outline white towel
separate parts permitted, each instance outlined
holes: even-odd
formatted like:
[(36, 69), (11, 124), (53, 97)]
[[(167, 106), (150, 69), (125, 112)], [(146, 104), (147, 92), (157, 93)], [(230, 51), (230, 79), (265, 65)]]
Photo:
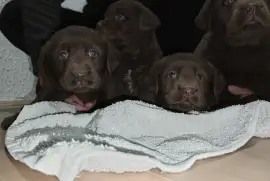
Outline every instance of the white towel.
[(7, 132), (6, 137), (6, 146), (11, 155), (17, 160), (23, 162), (33, 169), (38, 170), (46, 174), (57, 176), (60, 181), (73, 181), (82, 170), (123, 173), (128, 171), (135, 172), (147, 171), (153, 168), (158, 168), (165, 172), (180, 172), (189, 169), (197, 160), (220, 155), (232, 152), (243, 146), (250, 139), (254, 136), (265, 138), (270, 136), (270, 102), (258, 101), (244, 105), (234, 106), (213, 112), (194, 114), (173, 113), (152, 105), (137, 101), (123, 101), (97, 111), (91, 114), (74, 114), (74, 107), (65, 103), (55, 102), (43, 102), (25, 106), (17, 119)]

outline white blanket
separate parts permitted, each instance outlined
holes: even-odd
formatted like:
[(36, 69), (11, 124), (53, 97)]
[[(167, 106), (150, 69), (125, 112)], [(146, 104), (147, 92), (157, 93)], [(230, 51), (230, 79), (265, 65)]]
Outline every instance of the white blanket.
[(265, 138), (270, 136), (270, 102), (259, 101), (240, 106), (234, 106), (214, 112), (195, 114), (189, 114), (173, 113), (152, 105), (136, 101), (123, 101), (97, 111), (91, 114), (84, 114), (74, 115), (74, 107), (64, 103), (56, 102), (43, 102), (25, 106), (17, 119), (7, 132), (6, 137), (6, 146), (11, 155), (17, 160), (23, 162), (33, 169), (38, 170), (46, 174), (57, 176), (60, 181), (73, 181), (82, 170), (120, 173), (128, 171), (137, 172), (146, 171), (152, 168), (158, 168), (165, 172), (180, 172), (189, 169), (196, 160), (225, 154), (236, 150), (241, 147), (254, 136)]

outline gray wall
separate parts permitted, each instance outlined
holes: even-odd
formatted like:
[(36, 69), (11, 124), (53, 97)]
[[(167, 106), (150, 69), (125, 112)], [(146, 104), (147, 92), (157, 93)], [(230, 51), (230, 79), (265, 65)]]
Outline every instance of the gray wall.
[[(31, 65), (28, 56), (24, 53), (15, 47), (6, 39), (4, 35), (0, 31), (0, 101), (14, 100), (21, 99), (31, 99), (35, 98), (35, 87), (36, 79), (31, 70)], [(9, 0), (0, 0), (0, 12), (3, 7)]]

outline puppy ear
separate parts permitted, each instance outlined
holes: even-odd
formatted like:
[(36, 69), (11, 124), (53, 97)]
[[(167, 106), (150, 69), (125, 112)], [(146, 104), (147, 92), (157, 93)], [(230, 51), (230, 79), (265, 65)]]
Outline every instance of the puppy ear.
[(211, 16), (211, 7), (213, 0), (206, 0), (205, 3), (201, 9), (199, 13), (195, 18), (195, 23), (197, 27), (205, 31), (206, 31), (210, 28)]
[(158, 84), (158, 72), (157, 72), (154, 70), (150, 70), (149, 74), (143, 78), (142, 85), (144, 86), (140, 86), (146, 90), (146, 92), (150, 93), (154, 95), (157, 95), (159, 89)]
[(108, 42), (107, 57), (107, 68), (109, 73), (112, 74), (113, 71), (119, 66), (120, 62), (120, 53), (116, 48), (111, 42)]
[(148, 72), (145, 73), (141, 82), (139, 82), (140, 96), (143, 100), (150, 101), (152, 102), (155, 101), (155, 97), (158, 93), (159, 89), (159, 76), (164, 67), (165, 63), (165, 59), (161, 59), (153, 64), (153, 65)]
[(159, 90), (158, 81), (158, 75), (152, 74), (153, 72), (150, 75), (146, 74), (148, 75), (144, 76), (142, 80), (138, 83), (139, 85), (139, 98), (144, 101), (152, 103), (155, 103), (157, 94), (158, 94), (158, 88)]
[(50, 67), (49, 67), (51, 59), (52, 59), (51, 54), (52, 56), (53, 49), (52, 44), (54, 43), (50, 40), (43, 45), (39, 53), (38, 60), (37, 59), (38, 73), (38, 78), (40, 79), (42, 86), (41, 84), (41, 88), (50, 89), (53, 87), (53, 84), (55, 80), (50, 76), (52, 74), (51, 70), (52, 71)]
[(143, 11), (141, 13), (139, 21), (139, 27), (140, 29), (145, 31), (150, 30), (151, 30), (155, 29), (161, 25), (161, 23), (159, 19), (153, 12), (148, 9), (144, 7), (143, 6)]
[(213, 91), (216, 98), (217, 100), (224, 89), (225, 89), (226, 85), (226, 81), (224, 77), (220, 71), (210, 63), (208, 61), (209, 66), (210, 66), (214, 73), (213, 84)]

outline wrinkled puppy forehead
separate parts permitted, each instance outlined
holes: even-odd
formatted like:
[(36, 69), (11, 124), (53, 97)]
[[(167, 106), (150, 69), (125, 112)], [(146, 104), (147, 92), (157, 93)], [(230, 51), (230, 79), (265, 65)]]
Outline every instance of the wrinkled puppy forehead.
[(108, 16), (121, 13), (122, 14), (127, 15), (138, 16), (143, 12), (149, 11), (144, 5), (139, 2), (135, 0), (120, 0), (110, 5), (107, 9), (105, 13), (105, 16)]
[(55, 50), (62, 49), (67, 51), (71, 53), (72, 51), (81, 50), (89, 51), (89, 50), (93, 49), (101, 53), (106, 53), (107, 47), (107, 43), (101, 41), (95, 38), (87, 38), (76, 36), (78, 37), (67, 37), (61, 40), (56, 47)]
[(68, 27), (63, 29), (57, 32), (52, 36), (51, 40), (53, 44), (57, 46), (65, 44), (74, 47), (79, 45), (88, 46), (97, 46), (101, 48), (107, 46), (107, 42), (105, 38), (97, 31), (93, 30), (93, 29), (81, 26), (70, 26)]
[(198, 58), (192, 54), (188, 53), (175, 53), (177, 54), (170, 55), (163, 58), (163, 59), (165, 63), (165, 69), (180, 69), (186, 67), (197, 69), (199, 69), (203, 70), (207, 72), (210, 70), (208, 70), (209, 68), (207, 62)]
[(218, 11), (219, 8), (229, 8), (231, 7), (240, 9), (248, 5), (257, 5), (261, 6), (263, 5), (268, 6), (270, 5), (270, 1), (268, 0), (207, 0), (209, 4), (210, 11)]
[(255, 5), (259, 3), (259, 4), (263, 3), (264, 4), (265, 2), (269, 2), (269, 0), (223, 0), (222, 3), (223, 1), (223, 5), (227, 6), (232, 5)]

